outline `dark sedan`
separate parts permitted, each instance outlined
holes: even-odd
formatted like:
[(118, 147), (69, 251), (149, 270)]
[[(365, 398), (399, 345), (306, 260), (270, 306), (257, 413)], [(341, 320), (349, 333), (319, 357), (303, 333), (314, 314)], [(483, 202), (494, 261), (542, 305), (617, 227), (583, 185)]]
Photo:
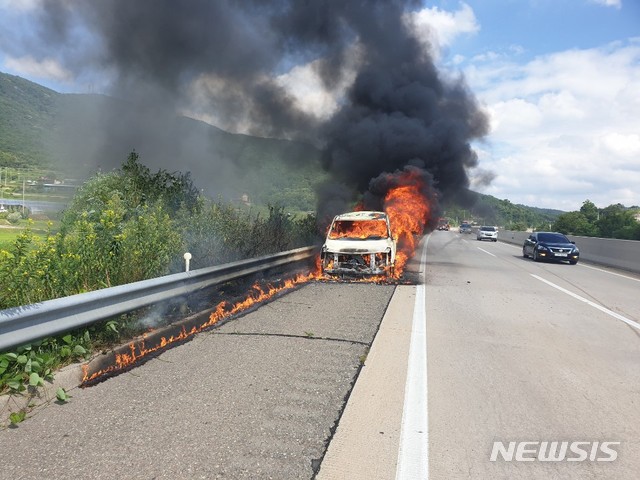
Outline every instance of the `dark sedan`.
[(577, 264), (579, 259), (579, 248), (563, 234), (555, 232), (534, 232), (525, 241), (523, 248), (523, 257), (531, 257), (535, 261), (551, 260), (558, 261), (567, 261), (573, 265)]

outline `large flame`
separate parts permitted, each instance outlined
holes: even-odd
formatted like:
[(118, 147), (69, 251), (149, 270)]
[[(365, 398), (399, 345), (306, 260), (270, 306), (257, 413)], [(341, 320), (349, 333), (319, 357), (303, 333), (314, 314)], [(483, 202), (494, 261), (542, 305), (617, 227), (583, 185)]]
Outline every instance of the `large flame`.
[(386, 220), (383, 219), (379, 220), (361, 220), (351, 221), (343, 220), (335, 222), (329, 234), (329, 239), (352, 238), (357, 238), (364, 239), (372, 237), (387, 238), (388, 236)]
[(397, 182), (398, 186), (393, 187), (386, 193), (384, 201), (384, 209), (389, 218), (393, 236), (397, 243), (397, 248), (395, 266), (395, 278), (401, 277), (407, 262), (414, 255), (416, 244), (416, 236), (423, 233), (431, 214), (429, 202), (424, 193), (425, 186), (420, 176), (411, 171), (405, 171), (398, 174)]
[[(414, 255), (417, 237), (423, 234), (426, 226), (431, 216), (431, 209), (424, 172), (416, 168), (381, 175), (375, 180), (379, 185), (383, 185), (384, 190), (383, 209), (388, 214), (391, 230), (391, 234), (396, 244), (396, 255), (392, 278), (397, 279), (402, 277), (408, 260)], [(329, 239), (350, 238), (387, 238), (386, 222), (377, 220), (359, 220), (355, 221), (335, 221), (328, 235)], [(366, 276), (360, 279), (353, 279), (350, 281), (376, 282), (385, 281), (386, 275), (380, 276)], [(362, 203), (356, 207), (355, 211), (360, 211), (364, 208)], [(331, 269), (331, 258), (326, 268)]]

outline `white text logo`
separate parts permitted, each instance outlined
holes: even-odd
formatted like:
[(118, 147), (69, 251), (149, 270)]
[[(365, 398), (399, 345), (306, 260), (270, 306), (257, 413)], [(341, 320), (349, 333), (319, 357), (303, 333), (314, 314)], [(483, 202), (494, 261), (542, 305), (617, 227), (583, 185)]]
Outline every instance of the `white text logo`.
[(611, 462), (617, 459), (618, 452), (613, 448), (621, 443), (608, 441), (603, 442), (583, 441), (511, 441), (506, 444), (495, 440), (489, 461), (496, 462), (499, 456), (505, 461), (530, 462), (534, 461), (547, 462), (558, 462), (562, 461), (575, 462), (590, 461)]

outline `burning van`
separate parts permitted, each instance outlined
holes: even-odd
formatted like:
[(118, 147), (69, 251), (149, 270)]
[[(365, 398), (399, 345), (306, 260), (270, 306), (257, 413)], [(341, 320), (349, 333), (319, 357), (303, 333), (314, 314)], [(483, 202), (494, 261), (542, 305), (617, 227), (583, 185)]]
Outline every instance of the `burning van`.
[(392, 236), (388, 215), (383, 212), (373, 211), (360, 211), (342, 214), (334, 217), (321, 252), (321, 264), (322, 272), (331, 275), (383, 275), (392, 276), (395, 262), (396, 250), (396, 244)]

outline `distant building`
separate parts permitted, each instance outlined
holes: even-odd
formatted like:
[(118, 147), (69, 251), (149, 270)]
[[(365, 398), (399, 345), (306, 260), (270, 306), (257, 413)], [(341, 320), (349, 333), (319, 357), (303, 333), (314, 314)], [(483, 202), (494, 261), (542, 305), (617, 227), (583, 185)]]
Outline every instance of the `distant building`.
[(50, 192), (70, 192), (76, 190), (78, 187), (78, 185), (64, 184), (55, 182), (53, 183), (47, 183), (43, 184), (44, 190)]

